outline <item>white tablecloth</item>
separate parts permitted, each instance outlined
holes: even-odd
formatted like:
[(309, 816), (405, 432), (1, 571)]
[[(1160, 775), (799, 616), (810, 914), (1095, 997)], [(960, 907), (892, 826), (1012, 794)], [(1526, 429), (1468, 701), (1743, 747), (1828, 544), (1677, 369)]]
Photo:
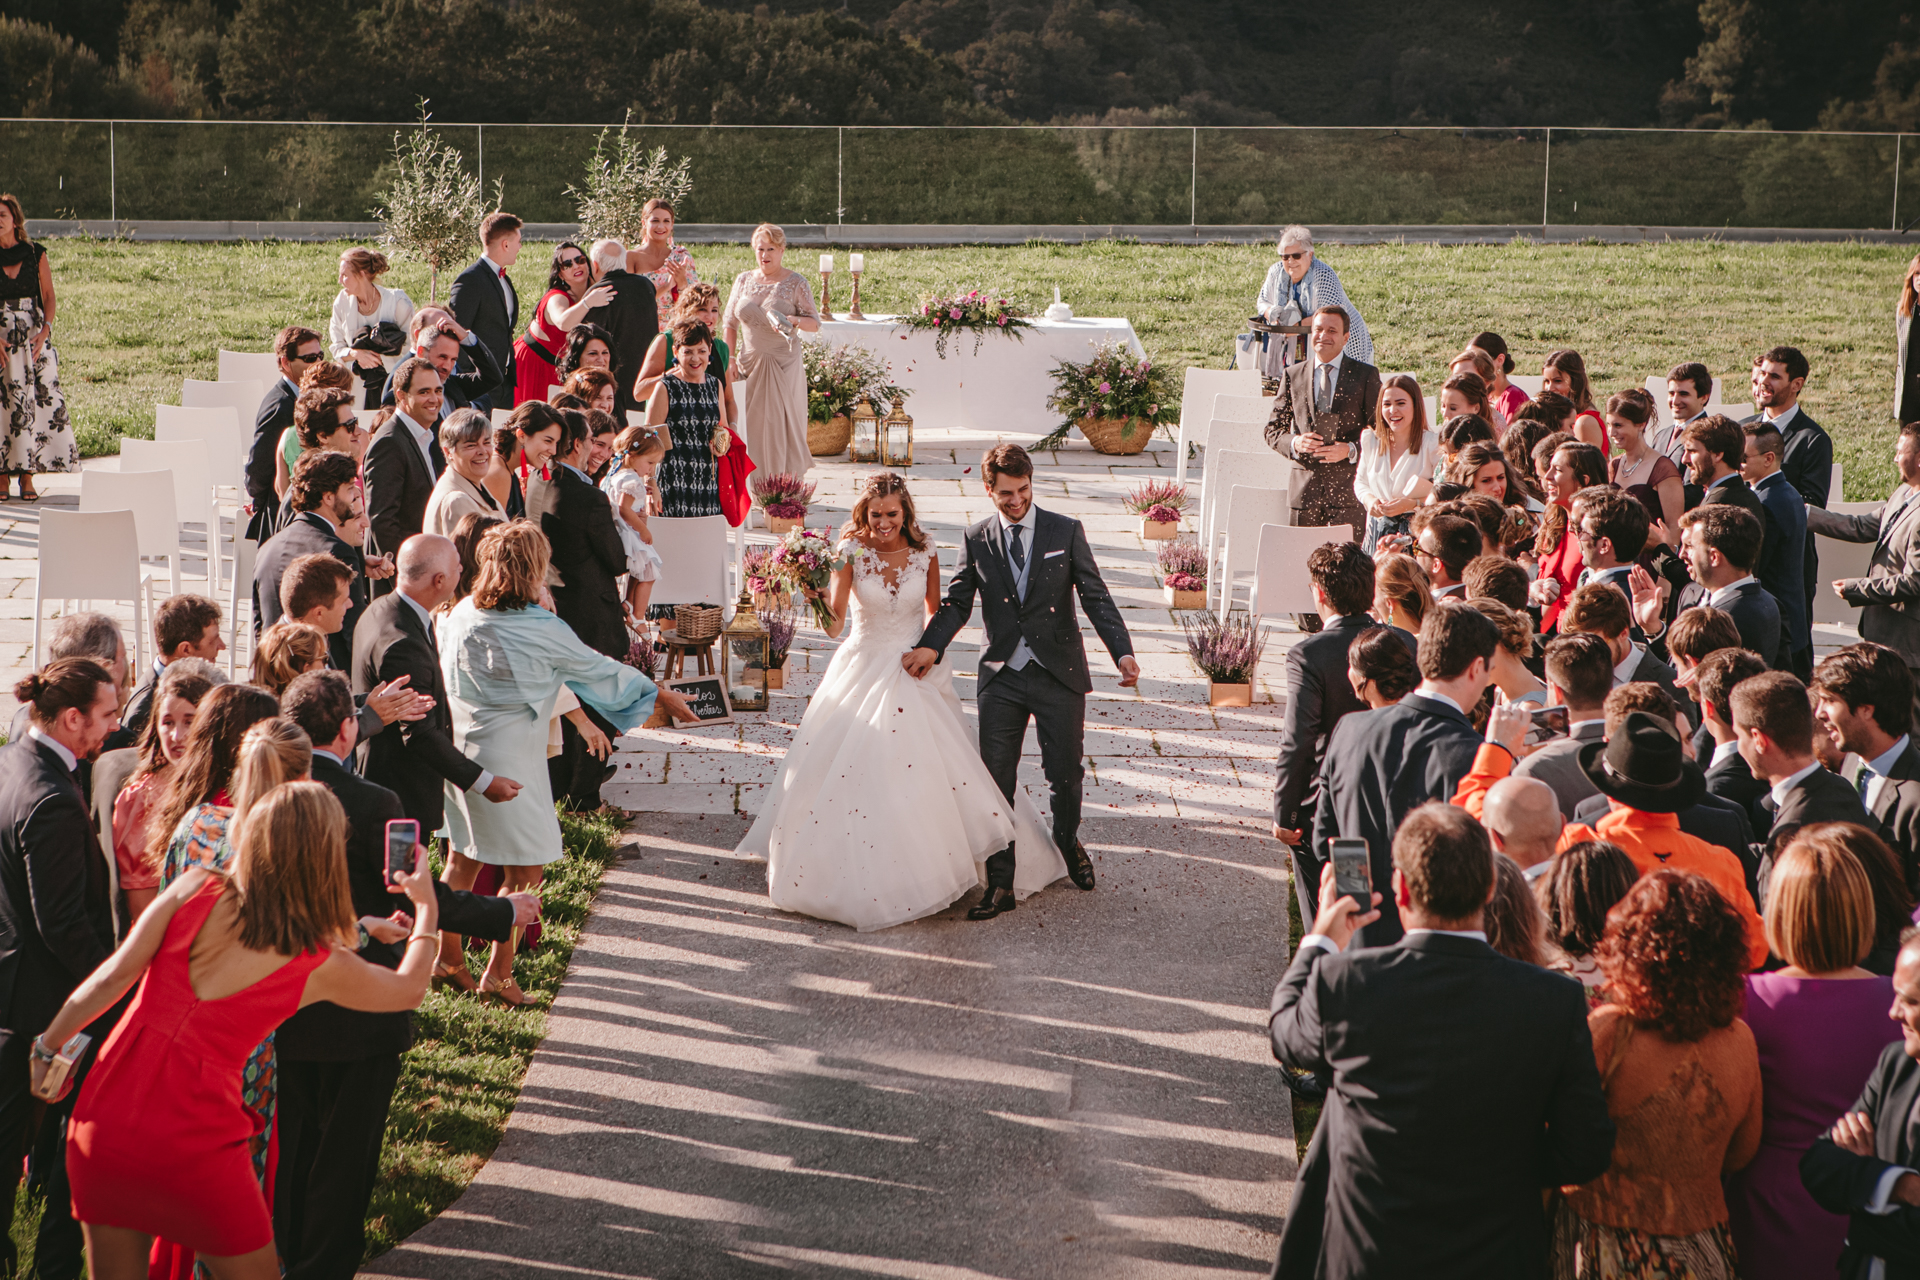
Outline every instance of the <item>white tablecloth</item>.
[(864, 346), (891, 362), (893, 381), (913, 391), (906, 407), (917, 427), (960, 428), (985, 434), (1042, 435), (1056, 428), (1060, 419), (1045, 403), (1055, 387), (1048, 371), (1063, 360), (1089, 360), (1096, 343), (1118, 339), (1140, 357), (1146, 353), (1126, 318), (1077, 318), (1059, 323), (1037, 318), (1019, 339), (992, 333), (981, 339), (977, 357), (974, 353), (974, 333), (962, 330), (949, 337), (944, 361), (935, 352), (935, 334), (895, 325), (890, 316), (871, 316), (860, 323), (844, 319), (822, 322), (820, 335), (808, 339)]

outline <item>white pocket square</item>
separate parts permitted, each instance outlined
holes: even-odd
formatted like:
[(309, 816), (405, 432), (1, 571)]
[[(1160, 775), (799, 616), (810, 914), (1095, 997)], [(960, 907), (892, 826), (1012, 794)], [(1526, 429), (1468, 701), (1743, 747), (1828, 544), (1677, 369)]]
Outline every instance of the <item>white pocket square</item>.
[(1045, 553), (1042, 558), (1053, 558), (1065, 554), (1065, 549), (1061, 550), (1057, 550)]

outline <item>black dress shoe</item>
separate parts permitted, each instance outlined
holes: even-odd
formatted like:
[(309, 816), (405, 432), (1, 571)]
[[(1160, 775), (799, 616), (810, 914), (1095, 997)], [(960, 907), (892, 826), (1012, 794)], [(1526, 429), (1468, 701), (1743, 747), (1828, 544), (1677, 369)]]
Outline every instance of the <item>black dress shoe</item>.
[(1283, 1080), (1290, 1091), (1305, 1100), (1319, 1102), (1324, 1101), (1327, 1094), (1327, 1088), (1315, 1073), (1294, 1068), (1282, 1063), (1280, 1067)]
[(1083, 890), (1093, 890), (1096, 885), (1095, 871), (1083, 844), (1076, 839), (1069, 850), (1062, 851), (1070, 878), (1077, 887)]
[(975, 921), (988, 920), (1016, 909), (1016, 901), (1012, 888), (988, 886), (984, 891), (980, 899), (967, 913), (967, 919)]

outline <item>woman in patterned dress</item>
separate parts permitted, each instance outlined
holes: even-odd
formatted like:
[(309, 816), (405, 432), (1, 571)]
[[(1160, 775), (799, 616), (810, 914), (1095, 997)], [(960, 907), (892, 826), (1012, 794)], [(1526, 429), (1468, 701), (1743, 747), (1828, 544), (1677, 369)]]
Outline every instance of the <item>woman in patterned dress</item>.
[(627, 252), (626, 267), (629, 272), (647, 277), (654, 285), (658, 310), (658, 323), (663, 329), (670, 326), (673, 306), (683, 292), (698, 280), (693, 260), (687, 250), (673, 242), (675, 215), (671, 203), (655, 197), (643, 206), (644, 231), (640, 244)]
[(781, 266), (787, 242), (781, 227), (762, 223), (751, 237), (759, 268), (738, 274), (730, 292), (723, 322), (726, 340), (736, 354), (738, 376), (742, 378), (740, 428), (755, 462), (765, 471), (803, 476), (814, 464), (807, 442), (807, 390), (799, 332), (818, 332), (821, 323), (805, 277)]
[(17, 475), (21, 500), (38, 501), (31, 477), (37, 472), (69, 472), (78, 468), (78, 451), (58, 377), (58, 357), (51, 341), (56, 302), (46, 250), (27, 239), (25, 218), (18, 200), (11, 194), (0, 194), (0, 336), (4, 336), (5, 360), (0, 386), (6, 416), (4, 458), (0, 460), (0, 501), (6, 500), (5, 473)]
[[(718, 461), (732, 445), (728, 428), (718, 380), (711, 371), (712, 333), (705, 324), (690, 320), (674, 329), (674, 363), (662, 376), (647, 404), (646, 426), (655, 428), (667, 450), (654, 479), (660, 514), (670, 519), (722, 515)], [(656, 601), (649, 605), (648, 618), (672, 617), (674, 602)]]

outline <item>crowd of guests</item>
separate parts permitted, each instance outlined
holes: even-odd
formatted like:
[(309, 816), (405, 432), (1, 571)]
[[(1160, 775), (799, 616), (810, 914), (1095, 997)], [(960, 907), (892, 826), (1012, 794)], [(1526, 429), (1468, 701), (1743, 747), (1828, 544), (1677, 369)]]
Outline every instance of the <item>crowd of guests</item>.
[[(1639, 388), (1595, 400), (1577, 352), (1553, 352), (1539, 397), (1498, 388), (1512, 361), (1498, 335), (1480, 334), (1452, 364), (1430, 429), (1418, 383), (1354, 358), (1346, 311), (1327, 305), (1311, 313), (1307, 358), (1281, 369), (1267, 439), (1306, 473), (1293, 498), (1299, 525), (1351, 524), (1359, 538), (1320, 546), (1307, 561), (1317, 613), (1288, 657), (1285, 726), (1275, 796), (1274, 835), (1289, 846), (1305, 938), (1273, 1001), (1272, 1044), (1293, 1090), (1326, 1102), (1288, 1208), (1279, 1276), (1858, 1277), (1920, 1275), (1920, 928), (1920, 751), (1914, 744), (1920, 633), (1907, 614), (1920, 586), (1920, 420), (1901, 427), (1895, 457), (1901, 483), (1871, 515), (1827, 512), (1833, 444), (1798, 402), (1809, 362), (1785, 345), (1754, 358), (1749, 385), (1759, 413), (1742, 421), (1709, 412), (1712, 375), (1693, 361), (1669, 372), (1667, 426)], [(1861, 640), (1813, 661), (1812, 600), (1823, 589), (1859, 607)], [(1874, 545), (1868, 577), (1822, 582), (1812, 532)], [(1363, 841), (1365, 876), (1341, 870), (1341, 841)]]

